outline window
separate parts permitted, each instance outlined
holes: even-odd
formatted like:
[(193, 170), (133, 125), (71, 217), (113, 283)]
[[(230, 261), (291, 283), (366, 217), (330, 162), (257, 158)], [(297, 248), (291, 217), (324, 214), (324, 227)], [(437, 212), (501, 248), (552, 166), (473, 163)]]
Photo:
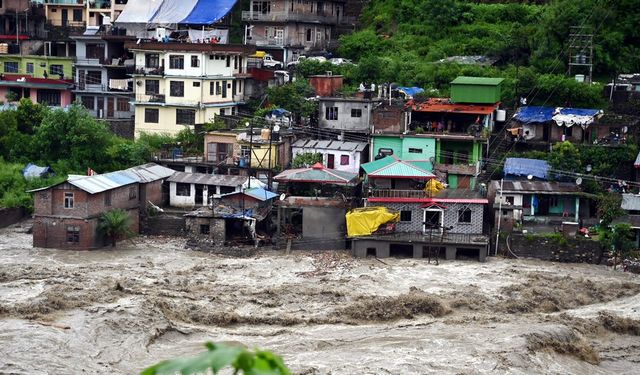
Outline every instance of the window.
[(362, 117), (362, 109), (351, 109), (351, 117), (354, 117), (358, 118)]
[(83, 21), (83, 10), (81, 9), (74, 9), (73, 12), (73, 21), (75, 22), (79, 22)]
[(56, 90), (38, 89), (37, 94), (37, 102), (44, 105), (55, 106), (60, 106), (61, 101), (60, 96), (61, 98), (60, 91)]
[(221, 95), (222, 91), (222, 88), (220, 82), (216, 82), (216, 95)]
[(201, 85), (201, 83), (197, 81), (194, 81), (193, 83), (193, 87), (200, 87)]
[(235, 187), (227, 186), (220, 186), (220, 193), (223, 194), (227, 194), (232, 193), (236, 191)]
[(145, 118), (144, 119), (145, 123), (158, 123), (159, 121), (159, 109), (155, 108), (145, 108), (145, 110), (144, 114)]
[(170, 81), (170, 96), (177, 97), (183, 97), (184, 95), (184, 82), (182, 81)]
[(572, 126), (570, 127), (565, 127), (565, 136), (568, 137), (572, 137), (573, 128)]
[(18, 62), (4, 62), (4, 73), (18, 73), (19, 71), (19, 66)]
[(248, 146), (241, 146), (240, 153), (240, 157), (248, 159), (250, 156), (251, 152), (251, 148)]
[(328, 120), (338, 120), (338, 108), (336, 107), (327, 107), (326, 109), (325, 118)]
[(231, 59), (230, 61), (231, 56), (229, 55), (227, 55), (226, 58), (226, 67), (230, 67), (230, 65)]
[(160, 64), (159, 54), (146, 54), (145, 57), (145, 67), (148, 68), (157, 68), (161, 65)]
[(416, 153), (421, 154), (423, 151), (423, 149), (419, 148), (409, 148), (408, 151), (410, 153)]
[(176, 186), (176, 195), (179, 196), (190, 196), (191, 194), (191, 185), (186, 183), (177, 183)]
[(215, 91), (215, 84), (214, 82), (210, 82), (209, 93), (210, 95), (214, 95)]
[(226, 98), (227, 96), (227, 81), (222, 81), (222, 98)]
[(170, 69), (184, 69), (184, 56), (182, 55), (170, 55), (169, 61)]
[(129, 112), (130, 110), (129, 103), (128, 99), (124, 98), (118, 98), (117, 101), (117, 111), (122, 112)]
[(70, 192), (65, 192), (64, 195), (64, 208), (66, 209), (70, 209), (74, 207), (74, 193)]
[(559, 203), (557, 197), (550, 197), (549, 200), (549, 206), (553, 207), (557, 207)]
[(308, 28), (306, 31), (306, 40), (307, 42), (311, 42), (313, 40), (312, 37), (312, 29)]
[(103, 84), (102, 83), (102, 75), (101, 71), (87, 71), (86, 75), (85, 76), (85, 80), (86, 84), (97, 85)]
[(111, 206), (111, 192), (112, 191), (109, 190), (105, 191), (104, 200), (105, 207), (106, 206)]
[(219, 111), (219, 115), (224, 116), (226, 115), (226, 110), (225, 108), (221, 108)]
[(192, 55), (191, 58), (191, 66), (192, 68), (196, 68), (199, 67), (199, 59), (197, 55)]
[(464, 208), (459, 210), (458, 211), (458, 223), (471, 223), (471, 219), (472, 211), (468, 208)]
[(146, 80), (145, 83), (145, 94), (148, 95), (155, 95), (159, 94), (159, 80)]
[(26, 65), (26, 73), (29, 74), (33, 74), (34, 72), (34, 63), (32, 63), (28, 62)]
[(50, 72), (50, 74), (55, 75), (63, 75), (63, 65), (52, 64), (49, 68)]
[(400, 215), (400, 221), (405, 222), (410, 222), (412, 219), (412, 211), (408, 210), (401, 210)]
[(349, 165), (349, 155), (341, 155), (340, 161), (340, 165)]
[(133, 200), (137, 198), (137, 193), (138, 187), (136, 186), (131, 186), (129, 189), (129, 200)]
[(200, 234), (207, 235), (210, 233), (210, 226), (207, 224), (201, 224), (200, 227)]
[(85, 54), (88, 59), (99, 59), (104, 57), (105, 55), (104, 51), (105, 47), (104, 44), (92, 43), (90, 43), (86, 45), (86, 52)]
[(81, 99), (82, 105), (86, 108), (90, 110), (94, 110), (95, 108), (95, 101), (93, 96), (82, 96)]
[(185, 109), (176, 109), (176, 124), (185, 125), (194, 125), (195, 123), (195, 116), (196, 112), (195, 110)]
[(67, 242), (70, 243), (79, 243), (80, 235), (80, 227), (78, 226), (67, 226), (66, 231)]

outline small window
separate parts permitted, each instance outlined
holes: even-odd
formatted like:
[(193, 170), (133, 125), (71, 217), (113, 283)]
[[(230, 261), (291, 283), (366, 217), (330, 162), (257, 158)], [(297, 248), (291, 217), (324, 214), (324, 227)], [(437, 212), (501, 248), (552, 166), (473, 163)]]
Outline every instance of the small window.
[(219, 111), (219, 115), (221, 116), (225, 116), (226, 114), (226, 110), (225, 108), (221, 108)]
[(137, 198), (137, 193), (138, 187), (136, 186), (131, 186), (129, 189), (129, 200), (133, 200)]
[(64, 195), (64, 208), (66, 209), (70, 209), (74, 207), (74, 193), (69, 192), (65, 192)]
[(326, 109), (325, 118), (328, 120), (338, 120), (338, 107), (327, 107)]
[(159, 54), (155, 53), (153, 54), (146, 54), (145, 57), (145, 67), (148, 68), (157, 68), (161, 65), (160, 64)]
[(362, 117), (362, 109), (351, 109), (351, 117), (359, 118)]
[(81, 9), (74, 9), (73, 12), (73, 21), (76, 22), (82, 22), (83, 20), (83, 10)]
[(214, 82), (210, 82), (209, 93), (210, 95), (214, 95), (215, 91), (215, 84)]
[(159, 109), (155, 108), (145, 108), (145, 113), (144, 111), (145, 120), (144, 118), (145, 123), (159, 123)]
[(182, 81), (170, 81), (170, 96), (175, 97), (184, 97), (184, 82)]
[(52, 64), (49, 68), (50, 72), (50, 74), (55, 75), (63, 75), (63, 65)]
[(106, 190), (104, 196), (104, 202), (105, 206), (110, 206), (112, 205), (111, 200), (111, 192), (110, 190)]
[(86, 84), (94, 85), (98, 85), (102, 84), (102, 75), (101, 71), (87, 71), (85, 76), (85, 80)]
[(199, 67), (199, 60), (198, 56), (194, 55), (192, 55), (191, 58), (191, 66), (192, 68), (196, 68)]
[(312, 37), (312, 29), (308, 28), (306, 31), (306, 40), (307, 42), (311, 42), (313, 40)]
[(226, 57), (226, 67), (230, 67), (231, 65), (231, 57), (232, 56), (228, 55)]
[(248, 159), (250, 156), (251, 152), (251, 148), (248, 146), (241, 146), (240, 153), (240, 157)]
[(419, 148), (409, 148), (408, 151), (410, 153), (416, 153), (420, 154), (423, 153), (423, 149)]
[(80, 227), (78, 226), (67, 226), (66, 230), (66, 234), (67, 242), (70, 243), (79, 243), (80, 235)]
[(191, 185), (186, 183), (177, 183), (176, 190), (176, 195), (179, 196), (190, 196), (191, 194)]
[(201, 224), (200, 227), (200, 234), (207, 235), (210, 233), (210, 225), (206, 224)]
[(195, 116), (196, 112), (195, 110), (185, 109), (176, 109), (176, 124), (183, 125), (195, 125)]
[(29, 74), (33, 74), (34, 72), (34, 63), (32, 63), (28, 62), (26, 65), (26, 73)]
[(193, 87), (200, 87), (201, 85), (201, 83), (197, 81), (195, 81), (191, 84), (193, 84)]
[(184, 69), (184, 56), (182, 55), (170, 55), (169, 60), (170, 69), (177, 69), (181, 70)]
[(18, 62), (4, 62), (4, 73), (18, 73), (19, 69), (19, 65)]
[(124, 98), (118, 98), (117, 101), (117, 111), (122, 112), (129, 112), (130, 110), (129, 102), (128, 99)]
[(147, 79), (149, 80), (145, 80), (145, 94), (148, 95), (155, 95), (159, 94), (159, 80), (151, 80)]
[(410, 222), (412, 219), (412, 211), (408, 210), (401, 210), (400, 215), (400, 221), (403, 222)]
[(349, 155), (341, 155), (340, 161), (340, 165), (349, 165)]
[(90, 110), (94, 110), (95, 108), (95, 101), (93, 96), (82, 96), (81, 99), (82, 105), (86, 108)]
[(226, 98), (227, 96), (227, 81), (222, 81), (222, 98)]
[(216, 82), (216, 95), (221, 95), (222, 93), (222, 87), (220, 82)]
[(471, 223), (471, 219), (472, 211), (468, 208), (465, 208), (458, 210), (458, 222), (461, 223)]

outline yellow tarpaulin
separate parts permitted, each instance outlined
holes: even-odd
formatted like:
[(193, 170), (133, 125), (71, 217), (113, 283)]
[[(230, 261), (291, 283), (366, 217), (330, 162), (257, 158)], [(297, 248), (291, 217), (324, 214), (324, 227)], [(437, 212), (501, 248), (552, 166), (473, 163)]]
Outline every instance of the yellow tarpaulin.
[(350, 211), (346, 214), (347, 232), (349, 237), (370, 235), (378, 229), (382, 225), (386, 223), (392, 222), (394, 223), (399, 221), (401, 215), (396, 211), (390, 210), (385, 207), (368, 207), (366, 208), (357, 208)]
[(264, 51), (256, 51), (254, 54), (249, 56), (249, 57), (254, 58), (263, 58), (266, 54), (266, 52)]
[(439, 181), (435, 179), (430, 179), (426, 184), (424, 189), (428, 196), (431, 197), (433, 196), (445, 188), (444, 184), (443, 184)]

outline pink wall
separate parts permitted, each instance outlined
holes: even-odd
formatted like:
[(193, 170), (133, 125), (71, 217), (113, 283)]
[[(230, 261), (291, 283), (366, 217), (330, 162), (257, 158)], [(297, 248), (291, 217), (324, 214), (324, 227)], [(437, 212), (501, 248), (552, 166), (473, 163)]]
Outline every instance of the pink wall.
[[(60, 106), (65, 107), (73, 103), (72, 96), (72, 92), (69, 90), (61, 90), (61, 99), (60, 97), (61, 102)], [(9, 91), (8, 87), (0, 86), (0, 101), (7, 103), (6, 95)], [(30, 98), (32, 102), (37, 103), (37, 89), (30, 89)]]

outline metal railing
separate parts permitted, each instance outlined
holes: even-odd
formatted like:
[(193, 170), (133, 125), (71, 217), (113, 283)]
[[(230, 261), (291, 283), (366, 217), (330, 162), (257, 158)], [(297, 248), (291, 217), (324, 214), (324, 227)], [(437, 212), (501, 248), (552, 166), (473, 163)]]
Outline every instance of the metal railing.
[(426, 192), (422, 190), (408, 190), (386, 189), (371, 189), (369, 192), (369, 197), (380, 198), (427, 198)]
[(329, 24), (338, 24), (344, 22), (344, 17), (323, 12), (319, 13), (307, 13), (285, 12), (272, 12), (266, 13), (250, 11), (242, 11), (242, 21), (257, 21), (280, 22), (294, 21), (309, 22), (317, 22)]
[(481, 245), (486, 245), (489, 241), (489, 237), (483, 234), (461, 233), (451, 233), (446, 231), (443, 233), (436, 229), (432, 230), (427, 229), (424, 233), (408, 233), (398, 232), (387, 234), (375, 234), (372, 236), (379, 240), (405, 242), (423, 243), (438, 244), (458, 244)]

